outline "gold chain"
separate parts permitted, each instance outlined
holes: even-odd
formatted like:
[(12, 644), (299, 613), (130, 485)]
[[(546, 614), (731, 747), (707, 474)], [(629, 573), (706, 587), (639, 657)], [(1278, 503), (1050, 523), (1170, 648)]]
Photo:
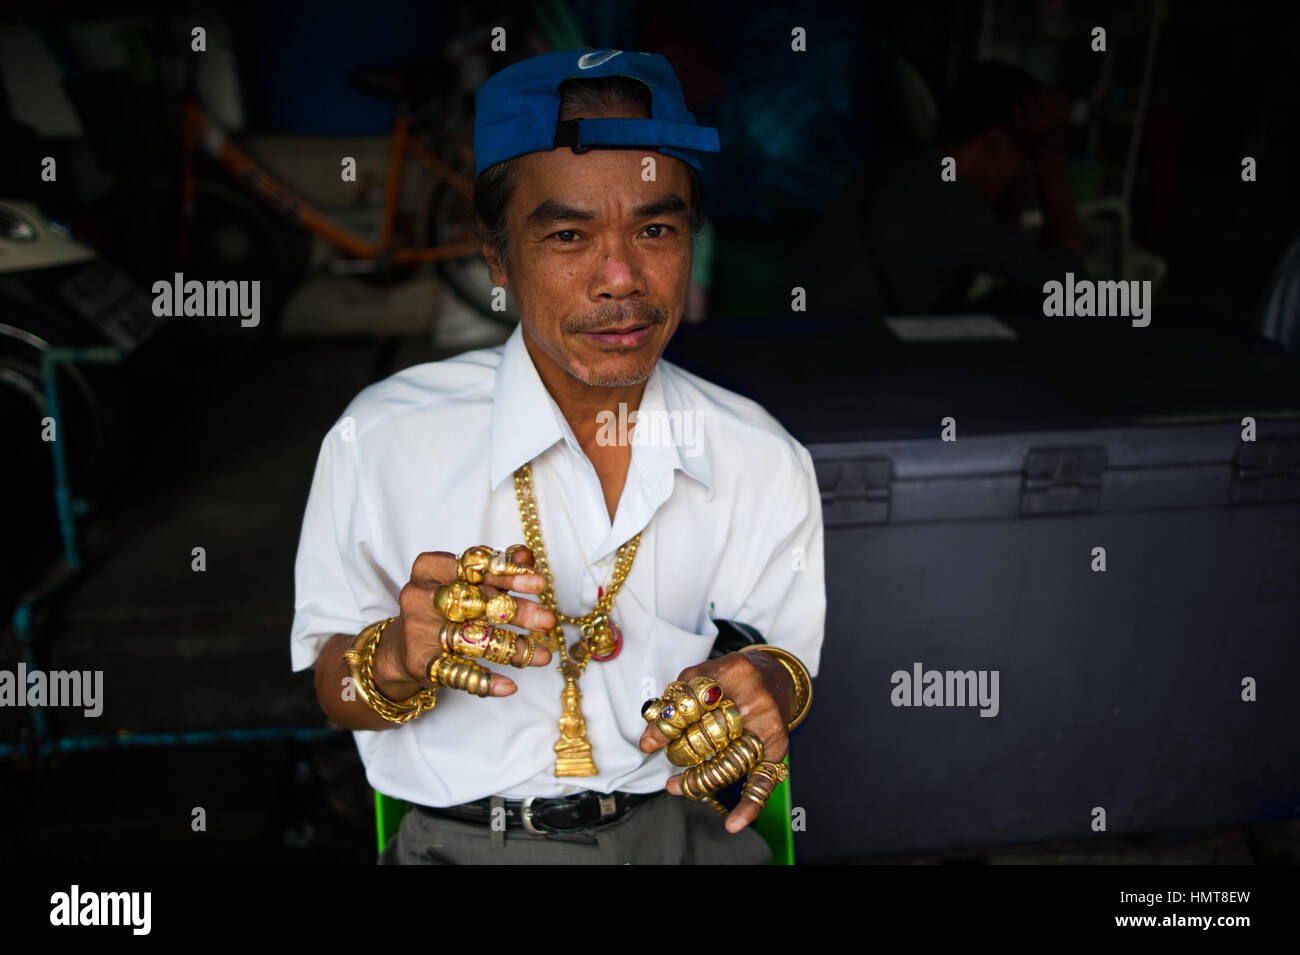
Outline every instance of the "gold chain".
[[(566, 681), (562, 695), (563, 713), (560, 722), (561, 737), (554, 747), (557, 753), (556, 776), (588, 776), (597, 774), (580, 707), (581, 695), (577, 685), (593, 653), (593, 643), (602, 657), (613, 649), (614, 637), (610, 616), (614, 602), (629, 573), (637, 551), (641, 534), (636, 535), (618, 549), (609, 588), (602, 593), (590, 612), (582, 616), (569, 616), (559, 611), (554, 594), (554, 582), (546, 555), (533, 488), (530, 464), (526, 463), (514, 472), (514, 481), (526, 545), (533, 552), (535, 568), (546, 578), (548, 586), (539, 596), (540, 601), (555, 614), (558, 624), (547, 636), (549, 649), (560, 656), (559, 668)], [(578, 626), (581, 636), (570, 648), (565, 646), (563, 624)]]

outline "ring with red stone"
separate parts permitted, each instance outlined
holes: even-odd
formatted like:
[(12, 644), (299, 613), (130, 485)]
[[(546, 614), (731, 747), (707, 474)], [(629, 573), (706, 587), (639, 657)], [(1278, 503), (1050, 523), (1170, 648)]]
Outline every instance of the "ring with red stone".
[(711, 710), (722, 703), (722, 688), (716, 680), (706, 676), (701, 676), (693, 679), (688, 684), (692, 692), (704, 710)]

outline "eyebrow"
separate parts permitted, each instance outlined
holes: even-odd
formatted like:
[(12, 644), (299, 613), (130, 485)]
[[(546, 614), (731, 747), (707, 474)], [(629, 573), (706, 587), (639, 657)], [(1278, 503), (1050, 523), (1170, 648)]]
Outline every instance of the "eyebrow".
[(537, 206), (526, 218), (526, 223), (531, 226), (547, 225), (563, 221), (588, 221), (595, 218), (595, 212), (569, 205), (559, 200), (551, 199), (546, 199)]
[(687, 205), (682, 198), (674, 194), (670, 194), (636, 207), (631, 211), (634, 218), (646, 218), (668, 214), (678, 213), (684, 215), (687, 211)]
[[(555, 199), (546, 199), (527, 215), (525, 221), (528, 226), (544, 226), (564, 221), (590, 221), (596, 219), (596, 213), (590, 210), (577, 207)], [(633, 218), (645, 218), (668, 214), (686, 214), (688, 210), (686, 202), (675, 194), (669, 194), (634, 207), (631, 211)]]

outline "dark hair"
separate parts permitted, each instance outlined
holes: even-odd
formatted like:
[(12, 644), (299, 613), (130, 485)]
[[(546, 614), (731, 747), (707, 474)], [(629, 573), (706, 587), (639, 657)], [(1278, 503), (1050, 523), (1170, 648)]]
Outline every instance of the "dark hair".
[(939, 143), (966, 143), (988, 129), (1003, 128), (1017, 140), (1013, 122), (1015, 106), (1022, 102), (1027, 92), (1041, 86), (1029, 73), (1011, 65), (990, 61), (976, 64), (963, 73), (958, 81), (945, 94), (940, 102), (937, 135)]
[[(637, 110), (647, 118), (651, 116), (650, 89), (644, 83), (625, 75), (592, 78), (573, 78), (563, 81), (558, 88), (560, 98), (559, 119), (595, 118), (614, 111)], [(480, 238), (493, 251), (503, 268), (508, 264), (507, 210), (517, 184), (517, 163), (512, 159), (494, 164), (477, 177), (472, 203), (477, 219), (475, 226)], [(698, 172), (687, 164), (690, 193), (688, 226), (692, 239), (703, 228), (705, 221), (703, 186)]]

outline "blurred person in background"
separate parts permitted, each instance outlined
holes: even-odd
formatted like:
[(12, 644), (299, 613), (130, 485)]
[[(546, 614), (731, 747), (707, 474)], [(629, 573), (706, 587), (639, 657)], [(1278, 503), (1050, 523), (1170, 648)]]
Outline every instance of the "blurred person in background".
[[(1044, 87), (1021, 69), (991, 61), (974, 65), (941, 100), (936, 142), (873, 174), (861, 175), (830, 202), (804, 243), (796, 275), (809, 291), (809, 312), (815, 316), (850, 317), (961, 311), (973, 278), (980, 271), (1005, 280), (1010, 285), (1008, 300), (1041, 298), (1043, 283), (1069, 273), (1084, 276), (1082, 231), (1068, 181), (1064, 145), (1068, 102), (1063, 92)], [(1032, 180), (1045, 218), (1040, 243), (1019, 232), (1018, 223), (1025, 195)]]

